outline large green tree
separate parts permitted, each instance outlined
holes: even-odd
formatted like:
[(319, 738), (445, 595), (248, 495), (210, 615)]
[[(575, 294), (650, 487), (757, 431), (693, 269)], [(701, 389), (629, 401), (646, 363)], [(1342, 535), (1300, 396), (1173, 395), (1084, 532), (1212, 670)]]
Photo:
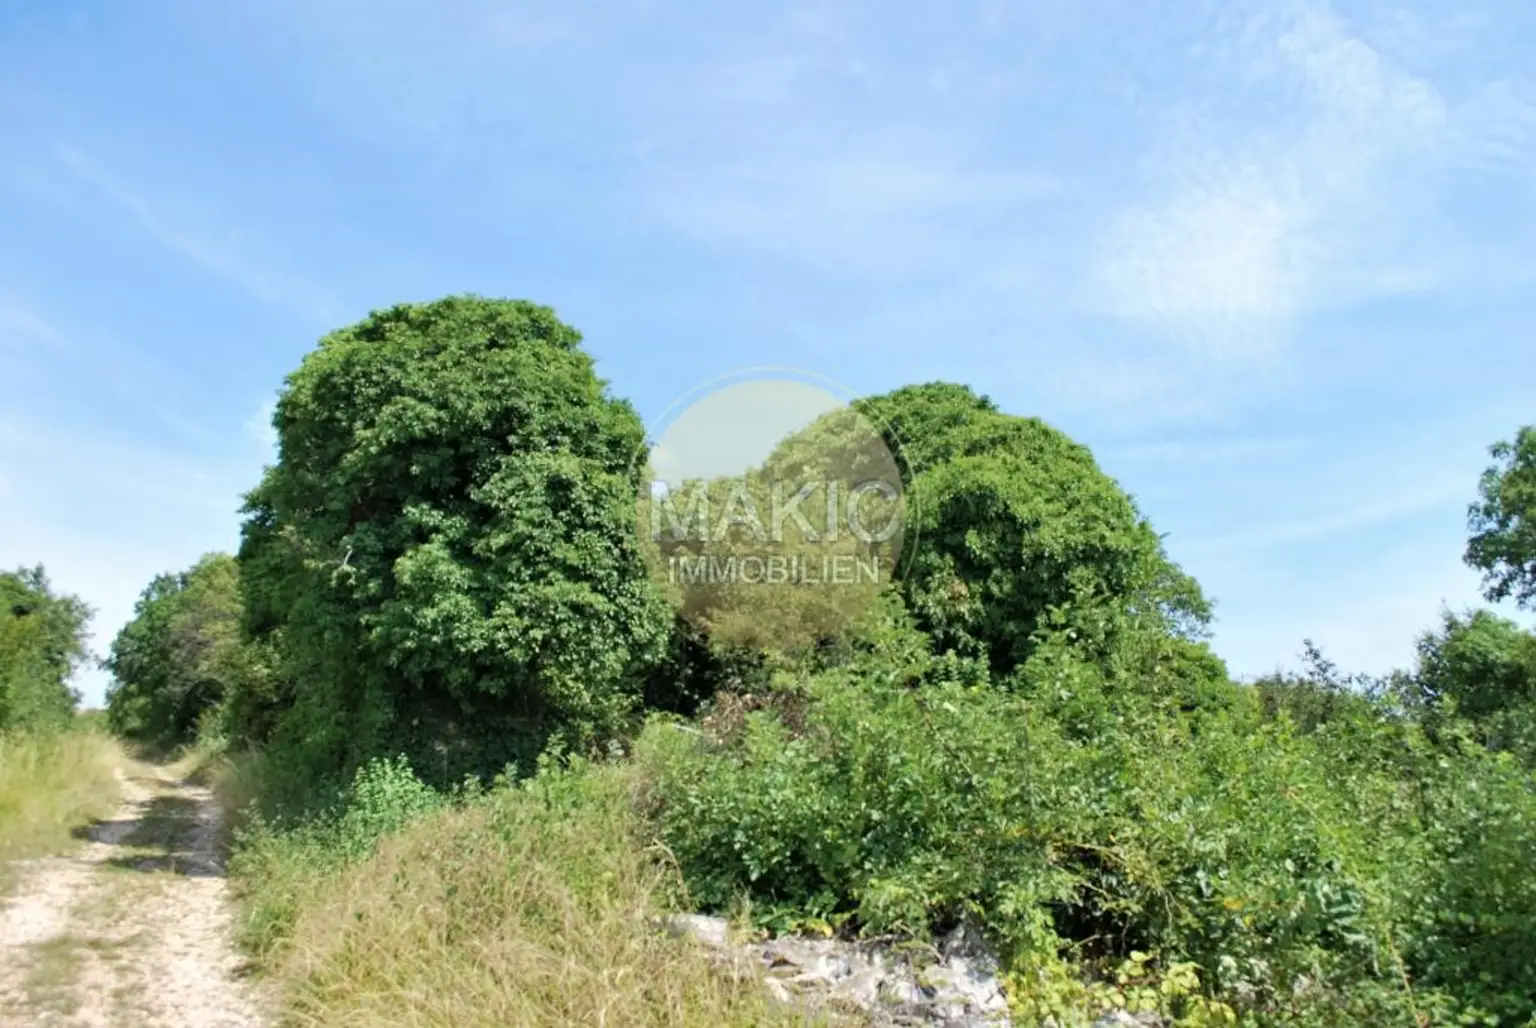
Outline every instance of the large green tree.
[(1469, 508), (1470, 537), (1465, 554), (1466, 562), (1484, 574), (1485, 595), (1491, 602), (1513, 597), (1522, 608), (1536, 603), (1536, 425), (1521, 428), (1513, 441), (1498, 442), (1490, 451), (1495, 463), (1485, 470), (1480, 481), (1479, 500)]
[(213, 710), (260, 672), (242, 634), (242, 612), (236, 561), (228, 554), (208, 554), (185, 572), (158, 575), (140, 596), (133, 619), (117, 634), (104, 665), (115, 678), (107, 694), (108, 719), (115, 732), (166, 745), (190, 741), (206, 712)]
[(275, 643), (288, 682), (276, 743), (296, 748), (318, 769), (340, 770), (383, 749), (406, 752), (423, 774), (442, 779), (528, 757), (555, 731), (588, 745), (623, 724), (639, 702), (643, 673), (662, 651), (670, 618), (645, 577), (634, 521), (644, 429), (630, 405), (608, 395), (576, 333), (549, 309), (528, 302), (456, 296), (430, 303), (398, 305), (325, 337), (290, 378), (273, 415), (281, 456), (249, 497), (240, 558), (250, 631)]
[(909, 503), (908, 545), (912, 553), (902, 582), (907, 605), (942, 648), (986, 659), (995, 672), (1006, 673), (1022, 664), (1036, 649), (1042, 633), (1071, 619), (1073, 635), (1094, 633), (1127, 618), (1154, 626), (1169, 638), (1192, 642), (1202, 635), (1210, 610), (1197, 585), (1166, 557), (1160, 539), (1126, 493), (1098, 467), (1089, 450), (1038, 419), (1005, 414), (989, 399), (958, 385), (929, 382), (858, 402), (858, 409), (882, 427), (905, 472)]
[(42, 567), (6, 572), (0, 572), (0, 731), (46, 727), (66, 722), (79, 698), (68, 684), (73, 671), (87, 659), (86, 632), (92, 611), (81, 599), (54, 591)]

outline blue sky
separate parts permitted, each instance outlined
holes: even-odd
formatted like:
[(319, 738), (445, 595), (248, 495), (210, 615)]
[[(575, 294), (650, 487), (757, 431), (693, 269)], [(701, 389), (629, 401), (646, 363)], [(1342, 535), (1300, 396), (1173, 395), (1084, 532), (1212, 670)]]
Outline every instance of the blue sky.
[[(1404, 662), (1441, 607), (1474, 603), (1478, 578), (1460, 564), (1466, 513), (1488, 445), (1536, 417), (1536, 68), (1536, 8), (1526, 3), (1101, 0), (736, 3), (257, 0), (243, 4), (8, 0), (0, 23), (0, 566), (37, 563), (99, 609), (97, 647), (103, 650), (151, 576), (237, 543), (237, 501), (271, 455), (265, 412), (282, 380), (320, 335), (382, 305), (467, 291), (547, 302), (584, 333), (605, 377), (650, 417), (702, 381), (748, 364), (799, 366), (865, 393), (937, 378), (964, 382), (1091, 445), (1217, 602), (1216, 647), (1242, 675), (1290, 664), (1308, 636), (1344, 666), (1377, 672)], [(94, 703), (105, 681), (93, 672), (81, 684)]]

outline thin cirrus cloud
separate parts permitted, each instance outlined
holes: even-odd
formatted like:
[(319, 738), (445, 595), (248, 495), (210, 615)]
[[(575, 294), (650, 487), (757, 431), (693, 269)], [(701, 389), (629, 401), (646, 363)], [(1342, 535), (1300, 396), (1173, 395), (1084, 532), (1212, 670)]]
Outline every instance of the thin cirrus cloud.
[(30, 408), (45, 426), (58, 422), (61, 406), (93, 396), (93, 407), (118, 406), (144, 421), (188, 439), (198, 439), (206, 431), (162, 398), (187, 391), (189, 384), (174, 368), (102, 329), (64, 321), (41, 311), (15, 288), (0, 285), (0, 368), (14, 387), (7, 405), (8, 413)]
[(1349, 533), (1396, 521), (1413, 514), (1444, 509), (1447, 505), (1465, 501), (1468, 491), (1467, 475), (1459, 475), (1424, 484), (1385, 499), (1368, 499), (1349, 509), (1337, 512), (1257, 525), (1232, 534), (1205, 539), (1184, 545), (1184, 552), (1189, 556), (1203, 559), (1238, 553), (1269, 552), (1298, 544), (1333, 538)]
[(203, 233), (184, 227), (144, 195), (74, 147), (60, 146), (55, 154), (59, 163), (74, 179), (87, 186), (132, 218), (156, 243), (210, 273), (222, 278), (262, 303), (317, 324), (331, 324), (343, 317), (346, 309), (336, 297), (299, 276), (277, 270), (277, 261), (270, 257), (256, 257), (249, 252), (252, 246), (237, 239), (217, 239), (214, 233)]
[[(1288, 15), (1259, 15), (1228, 40), (1222, 62), (1237, 87), (1278, 102), (1278, 116), (1248, 125), (1230, 117), (1211, 117), (1194, 104), (1174, 123), (1155, 165), (1160, 194), (1131, 206), (1115, 220), (1100, 254), (1098, 270), (1108, 308), (1128, 318), (1152, 323), (1194, 343), (1222, 349), (1274, 346), (1289, 321), (1338, 299), (1357, 300), (1372, 290), (1427, 283), (1424, 269), (1404, 268), (1390, 247), (1406, 207), (1420, 204), (1423, 171), (1444, 162), (1454, 113), (1433, 84), (1409, 73), (1349, 31), (1342, 19), (1325, 5), (1288, 5)], [(1341, 287), (1355, 294), (1337, 298)]]
[(682, 175), (672, 169), (655, 184), (655, 211), (681, 230), (707, 241), (792, 258), (836, 275), (889, 276), (921, 271), (952, 274), (975, 239), (967, 233), (1002, 209), (1043, 202), (1060, 193), (1062, 186), (1048, 175), (1026, 172), (978, 172), (914, 145), (861, 147), (844, 143), (849, 152), (829, 154), (808, 144), (740, 163), (724, 163)]

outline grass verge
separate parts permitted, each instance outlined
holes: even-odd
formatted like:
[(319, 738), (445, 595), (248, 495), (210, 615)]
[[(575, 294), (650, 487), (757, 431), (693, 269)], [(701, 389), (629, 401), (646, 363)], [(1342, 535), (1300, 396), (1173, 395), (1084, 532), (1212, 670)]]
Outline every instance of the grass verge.
[(730, 1027), (808, 1023), (799, 1015), (770, 1006), (753, 975), (722, 970), (691, 943), (659, 932), (655, 919), (664, 911), (669, 877), (645, 843), (633, 804), (634, 769), (576, 766), (427, 812), (361, 855), (348, 846), (345, 829), (274, 832), (257, 826), (241, 840), (232, 867), (236, 889), (245, 901), (245, 940), (285, 993), (288, 1024), (345, 1028), (593, 1025)]
[[(113, 773), (125, 757), (114, 739), (98, 729), (88, 727), (53, 733), (0, 735), (0, 862), (64, 852), (73, 844), (72, 831), (109, 815), (118, 805), (120, 790)], [(0, 865), (0, 888), (4, 887), (5, 870)]]

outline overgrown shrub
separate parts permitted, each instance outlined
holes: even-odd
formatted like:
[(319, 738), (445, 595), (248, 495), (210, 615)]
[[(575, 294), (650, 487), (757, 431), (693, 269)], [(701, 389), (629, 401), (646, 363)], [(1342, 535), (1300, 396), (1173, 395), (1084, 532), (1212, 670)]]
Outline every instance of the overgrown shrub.
[(914, 552), (903, 576), (902, 592), (917, 621), (941, 649), (986, 660), (998, 674), (1007, 674), (1028, 659), (1052, 610), (1098, 604), (1112, 614), (1132, 613), (1158, 622), (1171, 634), (1199, 638), (1210, 610), (1197, 585), (1167, 560), (1158, 537), (1123, 490), (1097, 467), (1089, 450), (1039, 420), (1003, 414), (991, 401), (959, 386), (934, 382), (859, 401), (856, 408), (885, 430), (889, 447), (901, 456), (906, 475)]
[(284, 934), (299, 913), (304, 890), (370, 854), (379, 842), (416, 819), (443, 807), (446, 798), (417, 778), (402, 755), (390, 758), (373, 758), (358, 768), (348, 786), (323, 808), (321, 795), (313, 796), (300, 817), (291, 817), (284, 811), (264, 814), (259, 806), (225, 812), (240, 817), (231, 871), (254, 901), (247, 910), (245, 941), (259, 951), (267, 949)]
[(1536, 426), (1530, 425), (1520, 428), (1512, 441), (1502, 441), (1489, 448), (1495, 462), (1480, 476), (1478, 501), (1469, 506), (1468, 517), (1470, 536), (1464, 555), (1465, 562), (1483, 573), (1486, 598), (1492, 601), (1513, 598), (1524, 607), (1536, 607)]
[(1419, 638), (1417, 667), (1411, 675), (1404, 676), (1400, 687), (1414, 713), (1435, 731), (1446, 731), (1451, 722), (1465, 722), (1465, 729), (1490, 749), (1512, 752), (1528, 766), (1536, 766), (1536, 635), (1489, 611), (1479, 610), (1460, 615), (1446, 611), (1439, 628)]
[[(327, 338), (291, 378), (276, 415), (282, 457), (250, 498), (240, 559), (244, 617), (272, 672), (226, 692), (224, 723), (268, 746), (246, 769), (240, 792), (259, 795), (231, 867), (247, 902), (246, 937), (288, 981), (300, 1023), (383, 1022), (451, 981), (459, 998), (409, 1007), (422, 1024), (611, 1018), (626, 1024), (766, 1017), (739, 985), (723, 986), (648, 927), (666, 903), (741, 913), (773, 928), (926, 935), (974, 919), (1001, 952), (1015, 1007), (1026, 1020), (1118, 1005), (1155, 1008), (1185, 1024), (1523, 1024), (1536, 1016), (1536, 894), (1527, 868), (1536, 845), (1531, 635), (1490, 615), (1453, 616), (1421, 642), (1417, 667), (1377, 682), (1343, 674), (1309, 645), (1306, 669), (1236, 686), (1206, 640), (1211, 607), (1128, 497), (1081, 446), (1037, 420), (1010, 416), (964, 387), (928, 383), (858, 403), (900, 461), (917, 548), (901, 579), (861, 621), (791, 651), (755, 628), (752, 602), (721, 603), (739, 629), (725, 639), (674, 617), (647, 585), (634, 528), (641, 429), (629, 406), (608, 396), (570, 329), (535, 305), (463, 297), (384, 311)], [(1523, 574), (1520, 463), (1485, 491), (1488, 570), (1517, 595)], [(603, 744), (635, 760), (602, 767), (548, 756)], [(678, 977), (658, 992), (625, 984), (614, 966)], [(663, 711), (630, 740), (641, 705)], [(769, 461), (803, 462), (792, 439)], [(572, 996), (611, 996), (599, 1009)]]
[[(1031, 663), (1008, 689), (990, 685), (980, 664), (933, 653), (892, 615), (847, 665), (796, 678), (781, 675), (771, 697), (705, 721), (702, 733), (659, 721), (643, 734), (637, 754), (654, 781), (651, 811), (695, 901), (715, 910), (749, 905), (755, 917), (781, 929), (812, 922), (871, 932), (927, 933), (971, 916), (983, 924), (1024, 983), (1064, 958), (1087, 971), (1110, 970), (1135, 953), (1150, 954), (1151, 968), (1192, 967), (1204, 991), (1256, 1020), (1323, 1024), (1408, 1018), (1415, 1009), (1479, 1018), (1479, 1010), (1524, 1017), (1534, 1009), (1509, 998), (1530, 977), (1521, 921), (1530, 892), (1512, 858), (1529, 834), (1517, 778), (1451, 766), (1436, 778), (1440, 750), (1384, 715), (1357, 728), (1383, 737), (1357, 754), (1352, 735), (1308, 732), (1240, 701), (1191, 715), (1173, 689), (1136, 689), (1095, 664), (1065, 659)], [(1454, 952), (1476, 962), (1480, 947), (1501, 947), (1474, 984), (1441, 961)]]

